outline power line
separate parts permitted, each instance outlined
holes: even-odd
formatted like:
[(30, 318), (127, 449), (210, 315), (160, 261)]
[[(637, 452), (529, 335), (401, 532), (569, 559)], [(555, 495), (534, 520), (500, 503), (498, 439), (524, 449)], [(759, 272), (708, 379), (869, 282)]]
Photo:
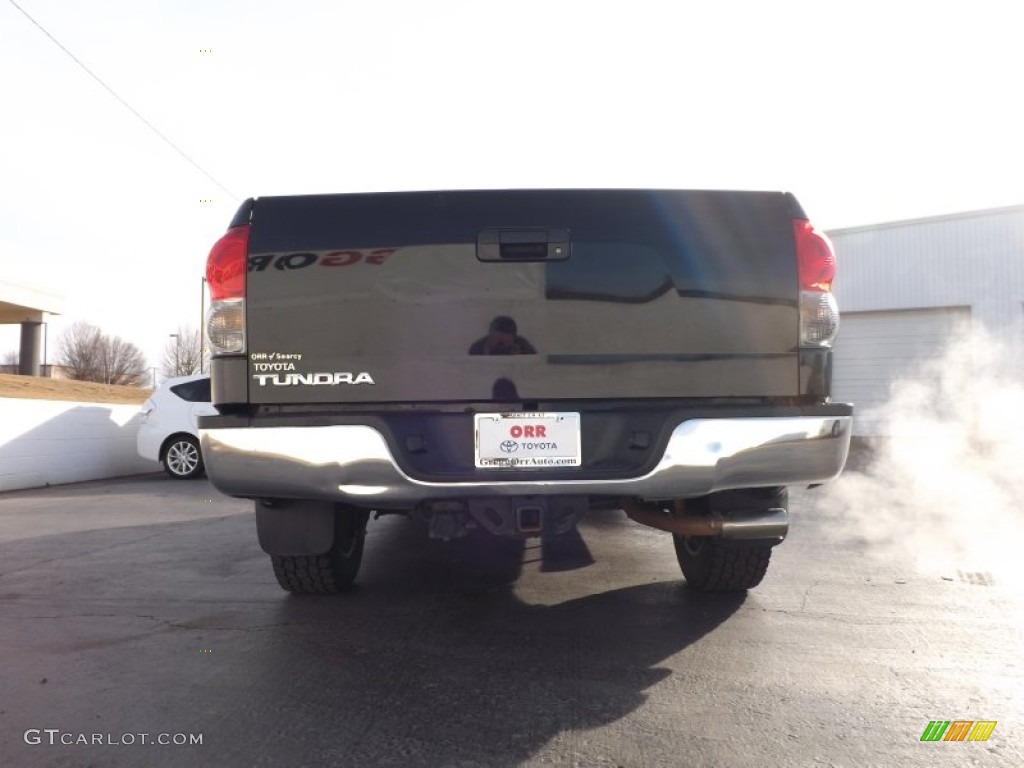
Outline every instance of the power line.
[(91, 70), (26, 11), (13, 0), (9, 0), (10, 3), (89, 75), (162, 140), (211, 181), (236, 201), (240, 201), (239, 197), (232, 192), (195, 161), (144, 117)]

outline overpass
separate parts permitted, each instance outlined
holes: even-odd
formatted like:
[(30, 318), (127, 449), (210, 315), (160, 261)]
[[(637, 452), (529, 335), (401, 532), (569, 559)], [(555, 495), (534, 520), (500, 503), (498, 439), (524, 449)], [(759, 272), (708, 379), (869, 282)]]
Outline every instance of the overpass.
[(0, 281), (0, 324), (21, 324), (18, 374), (40, 376), (40, 346), (42, 326), (48, 315), (62, 314), (64, 305), (63, 298), (36, 289)]

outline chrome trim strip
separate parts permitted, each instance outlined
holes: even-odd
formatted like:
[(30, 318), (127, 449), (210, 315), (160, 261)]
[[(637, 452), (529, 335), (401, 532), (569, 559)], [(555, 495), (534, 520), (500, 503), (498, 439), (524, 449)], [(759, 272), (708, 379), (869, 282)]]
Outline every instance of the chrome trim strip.
[(616, 479), (537, 481), (519, 479), (502, 481), (438, 482), (418, 480), (404, 473), (395, 461), (381, 432), (366, 425), (200, 429), (204, 459), (211, 481), (220, 491), (234, 496), (295, 498), (349, 501), (370, 508), (400, 507), (428, 498), (570, 494), (609, 495), (654, 499), (691, 497), (734, 488), (823, 483), (835, 478), (842, 471), (849, 449), (852, 420), (850, 416), (693, 419), (679, 424), (673, 431), (661, 461), (644, 476)]

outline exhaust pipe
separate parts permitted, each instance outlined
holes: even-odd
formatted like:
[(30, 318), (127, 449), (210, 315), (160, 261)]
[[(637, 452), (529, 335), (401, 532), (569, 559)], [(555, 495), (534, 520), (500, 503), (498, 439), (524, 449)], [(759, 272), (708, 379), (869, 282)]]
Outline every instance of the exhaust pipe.
[(718, 536), (725, 539), (784, 539), (788, 532), (788, 512), (782, 508), (741, 511), (724, 516), (716, 510), (710, 514), (689, 514), (685, 512), (684, 502), (679, 501), (675, 512), (671, 512), (652, 505), (646, 505), (633, 499), (622, 499), (621, 505), (627, 516), (637, 523), (678, 535), (691, 536)]

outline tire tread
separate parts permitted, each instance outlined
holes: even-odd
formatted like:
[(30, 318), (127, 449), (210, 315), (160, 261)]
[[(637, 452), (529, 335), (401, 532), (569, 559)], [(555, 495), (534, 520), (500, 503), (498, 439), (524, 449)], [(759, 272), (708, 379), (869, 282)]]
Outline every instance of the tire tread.
[(766, 575), (771, 555), (771, 548), (732, 548), (719, 545), (712, 548), (712, 556), (711, 567), (703, 591), (712, 592), (726, 592), (743, 591), (758, 586)]
[(270, 555), (275, 576), (279, 584), (284, 590), (298, 594), (337, 594), (348, 590), (352, 585), (359, 571), (365, 543), (365, 527), (367, 515), (361, 512), (358, 516), (340, 515), (337, 523), (335, 543), (331, 551), (317, 555)]
[(759, 585), (765, 576), (770, 563), (772, 547), (768, 545), (760, 546), (733, 546), (714, 539), (707, 539), (699, 555), (695, 556), (686, 551), (681, 537), (676, 537), (676, 551), (679, 564), (689, 586), (700, 591), (718, 593), (746, 591)]
[(290, 592), (317, 594), (330, 594), (339, 591), (329, 556), (324, 555), (308, 556), (288, 556), (276, 555), (271, 557), (275, 575), (281, 587)]

